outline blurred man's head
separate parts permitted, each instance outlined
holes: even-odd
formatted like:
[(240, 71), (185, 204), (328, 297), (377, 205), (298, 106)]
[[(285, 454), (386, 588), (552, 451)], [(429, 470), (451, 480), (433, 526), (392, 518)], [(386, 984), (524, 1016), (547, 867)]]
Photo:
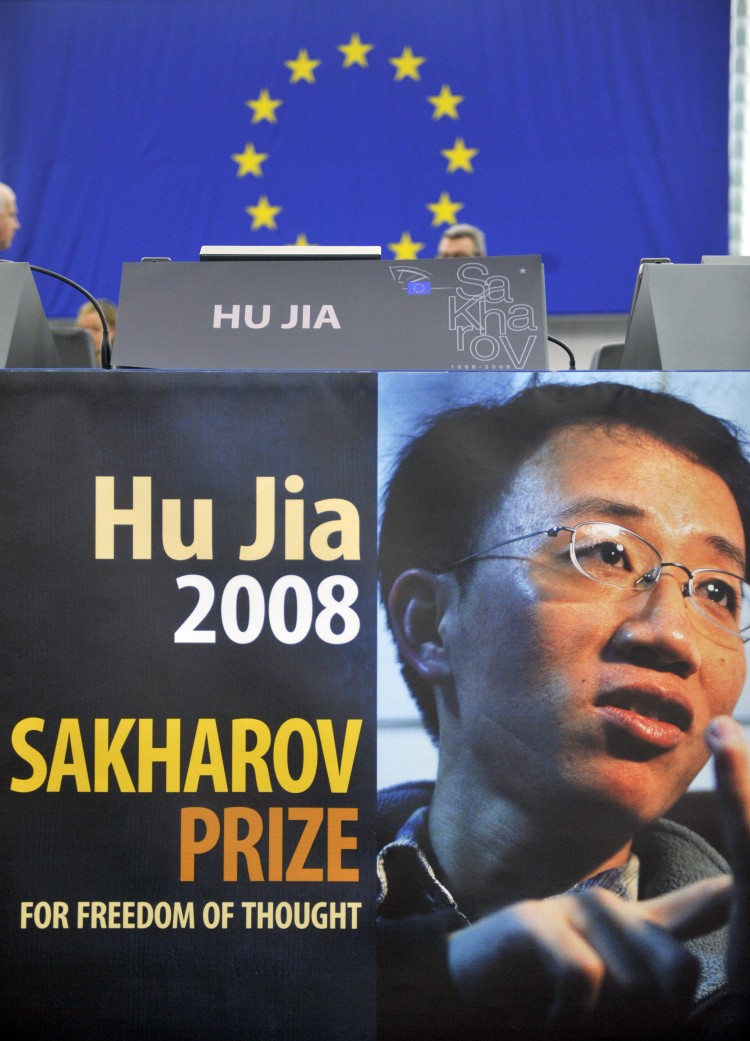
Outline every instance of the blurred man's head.
[[(101, 353), (103, 330), (101, 319), (92, 303), (86, 302), (79, 310), (76, 320), (76, 324), (90, 333), (95, 347), (97, 361), (101, 366)], [(110, 344), (114, 343), (117, 319), (117, 311), (115, 305), (109, 300), (103, 299), (98, 301), (107, 323), (110, 337)]]
[(10, 248), (15, 235), (21, 226), (18, 217), (16, 194), (7, 184), (0, 183), (0, 251), (4, 251)]
[(469, 224), (457, 224), (444, 231), (438, 246), (438, 258), (482, 257), (487, 255), (485, 235), (479, 228)]

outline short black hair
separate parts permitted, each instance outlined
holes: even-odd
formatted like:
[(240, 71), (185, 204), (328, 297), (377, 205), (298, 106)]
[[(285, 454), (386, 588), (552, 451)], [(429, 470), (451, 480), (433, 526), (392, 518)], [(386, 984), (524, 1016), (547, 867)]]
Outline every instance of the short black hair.
[[(750, 464), (744, 453), (744, 440), (735, 426), (672, 394), (608, 381), (578, 384), (533, 382), (507, 401), (462, 406), (438, 414), (405, 448), (398, 460), (385, 494), (379, 549), (379, 572), (381, 595), (386, 608), (393, 583), (406, 569), (423, 568), (439, 573), (479, 547), (474, 543), (490, 509), (494, 509), (521, 465), (557, 430), (585, 424), (608, 428), (626, 426), (649, 435), (716, 473), (726, 482), (738, 505), (747, 546), (750, 546)], [(406, 663), (402, 662), (402, 673), (420, 709), (424, 725), (433, 738), (437, 738), (437, 716), (432, 688)]]

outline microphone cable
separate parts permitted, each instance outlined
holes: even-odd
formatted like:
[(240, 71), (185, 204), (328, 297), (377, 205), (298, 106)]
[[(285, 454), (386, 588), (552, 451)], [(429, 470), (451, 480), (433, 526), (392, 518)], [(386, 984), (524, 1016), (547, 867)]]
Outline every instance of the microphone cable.
[(570, 359), (569, 370), (576, 370), (575, 358), (571, 349), (563, 342), (555, 337), (548, 334), (547, 339), (560, 347), (565, 351), (566, 351)]

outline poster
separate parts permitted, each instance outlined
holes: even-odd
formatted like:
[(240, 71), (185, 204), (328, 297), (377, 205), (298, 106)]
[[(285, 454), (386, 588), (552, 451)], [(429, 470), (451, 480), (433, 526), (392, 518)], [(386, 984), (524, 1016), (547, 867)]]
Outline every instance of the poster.
[[(600, 374), (164, 372), (7, 372), (0, 373), (0, 543), (2, 547), (0, 795), (5, 844), (0, 870), (2, 1014), (7, 1036), (18, 1038), (196, 1041), (212, 1037), (288, 1041), (375, 1039), (376, 793), (378, 786), (434, 776), (434, 748), (420, 732), (378, 604), (376, 553), (379, 503), (396, 455), (430, 415), (462, 403), (505, 399), (532, 379), (583, 383), (609, 378)], [(670, 391), (748, 427), (748, 374), (620, 374), (619, 379)], [(383, 720), (376, 743), (376, 702)], [(747, 719), (746, 693), (737, 713)]]
[(374, 700), (375, 382), (369, 375), (336, 376), (3, 372), (0, 393), (2, 596), (2, 933), (3, 1023), (12, 1038), (362, 1038), (373, 1036), (371, 822), (374, 802)]

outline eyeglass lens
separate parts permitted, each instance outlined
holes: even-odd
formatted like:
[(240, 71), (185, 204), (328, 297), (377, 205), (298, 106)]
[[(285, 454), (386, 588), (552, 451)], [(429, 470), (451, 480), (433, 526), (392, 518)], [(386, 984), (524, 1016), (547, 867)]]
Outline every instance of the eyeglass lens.
[[(586, 576), (604, 585), (626, 589), (649, 589), (660, 578), (662, 563), (660, 555), (647, 541), (629, 530), (608, 522), (586, 522), (576, 526), (571, 536), (570, 551), (573, 564)], [(702, 568), (695, 571), (689, 582), (687, 591), (696, 610), (704, 617), (725, 630), (740, 635), (750, 624), (750, 588), (740, 577), (722, 571)]]

